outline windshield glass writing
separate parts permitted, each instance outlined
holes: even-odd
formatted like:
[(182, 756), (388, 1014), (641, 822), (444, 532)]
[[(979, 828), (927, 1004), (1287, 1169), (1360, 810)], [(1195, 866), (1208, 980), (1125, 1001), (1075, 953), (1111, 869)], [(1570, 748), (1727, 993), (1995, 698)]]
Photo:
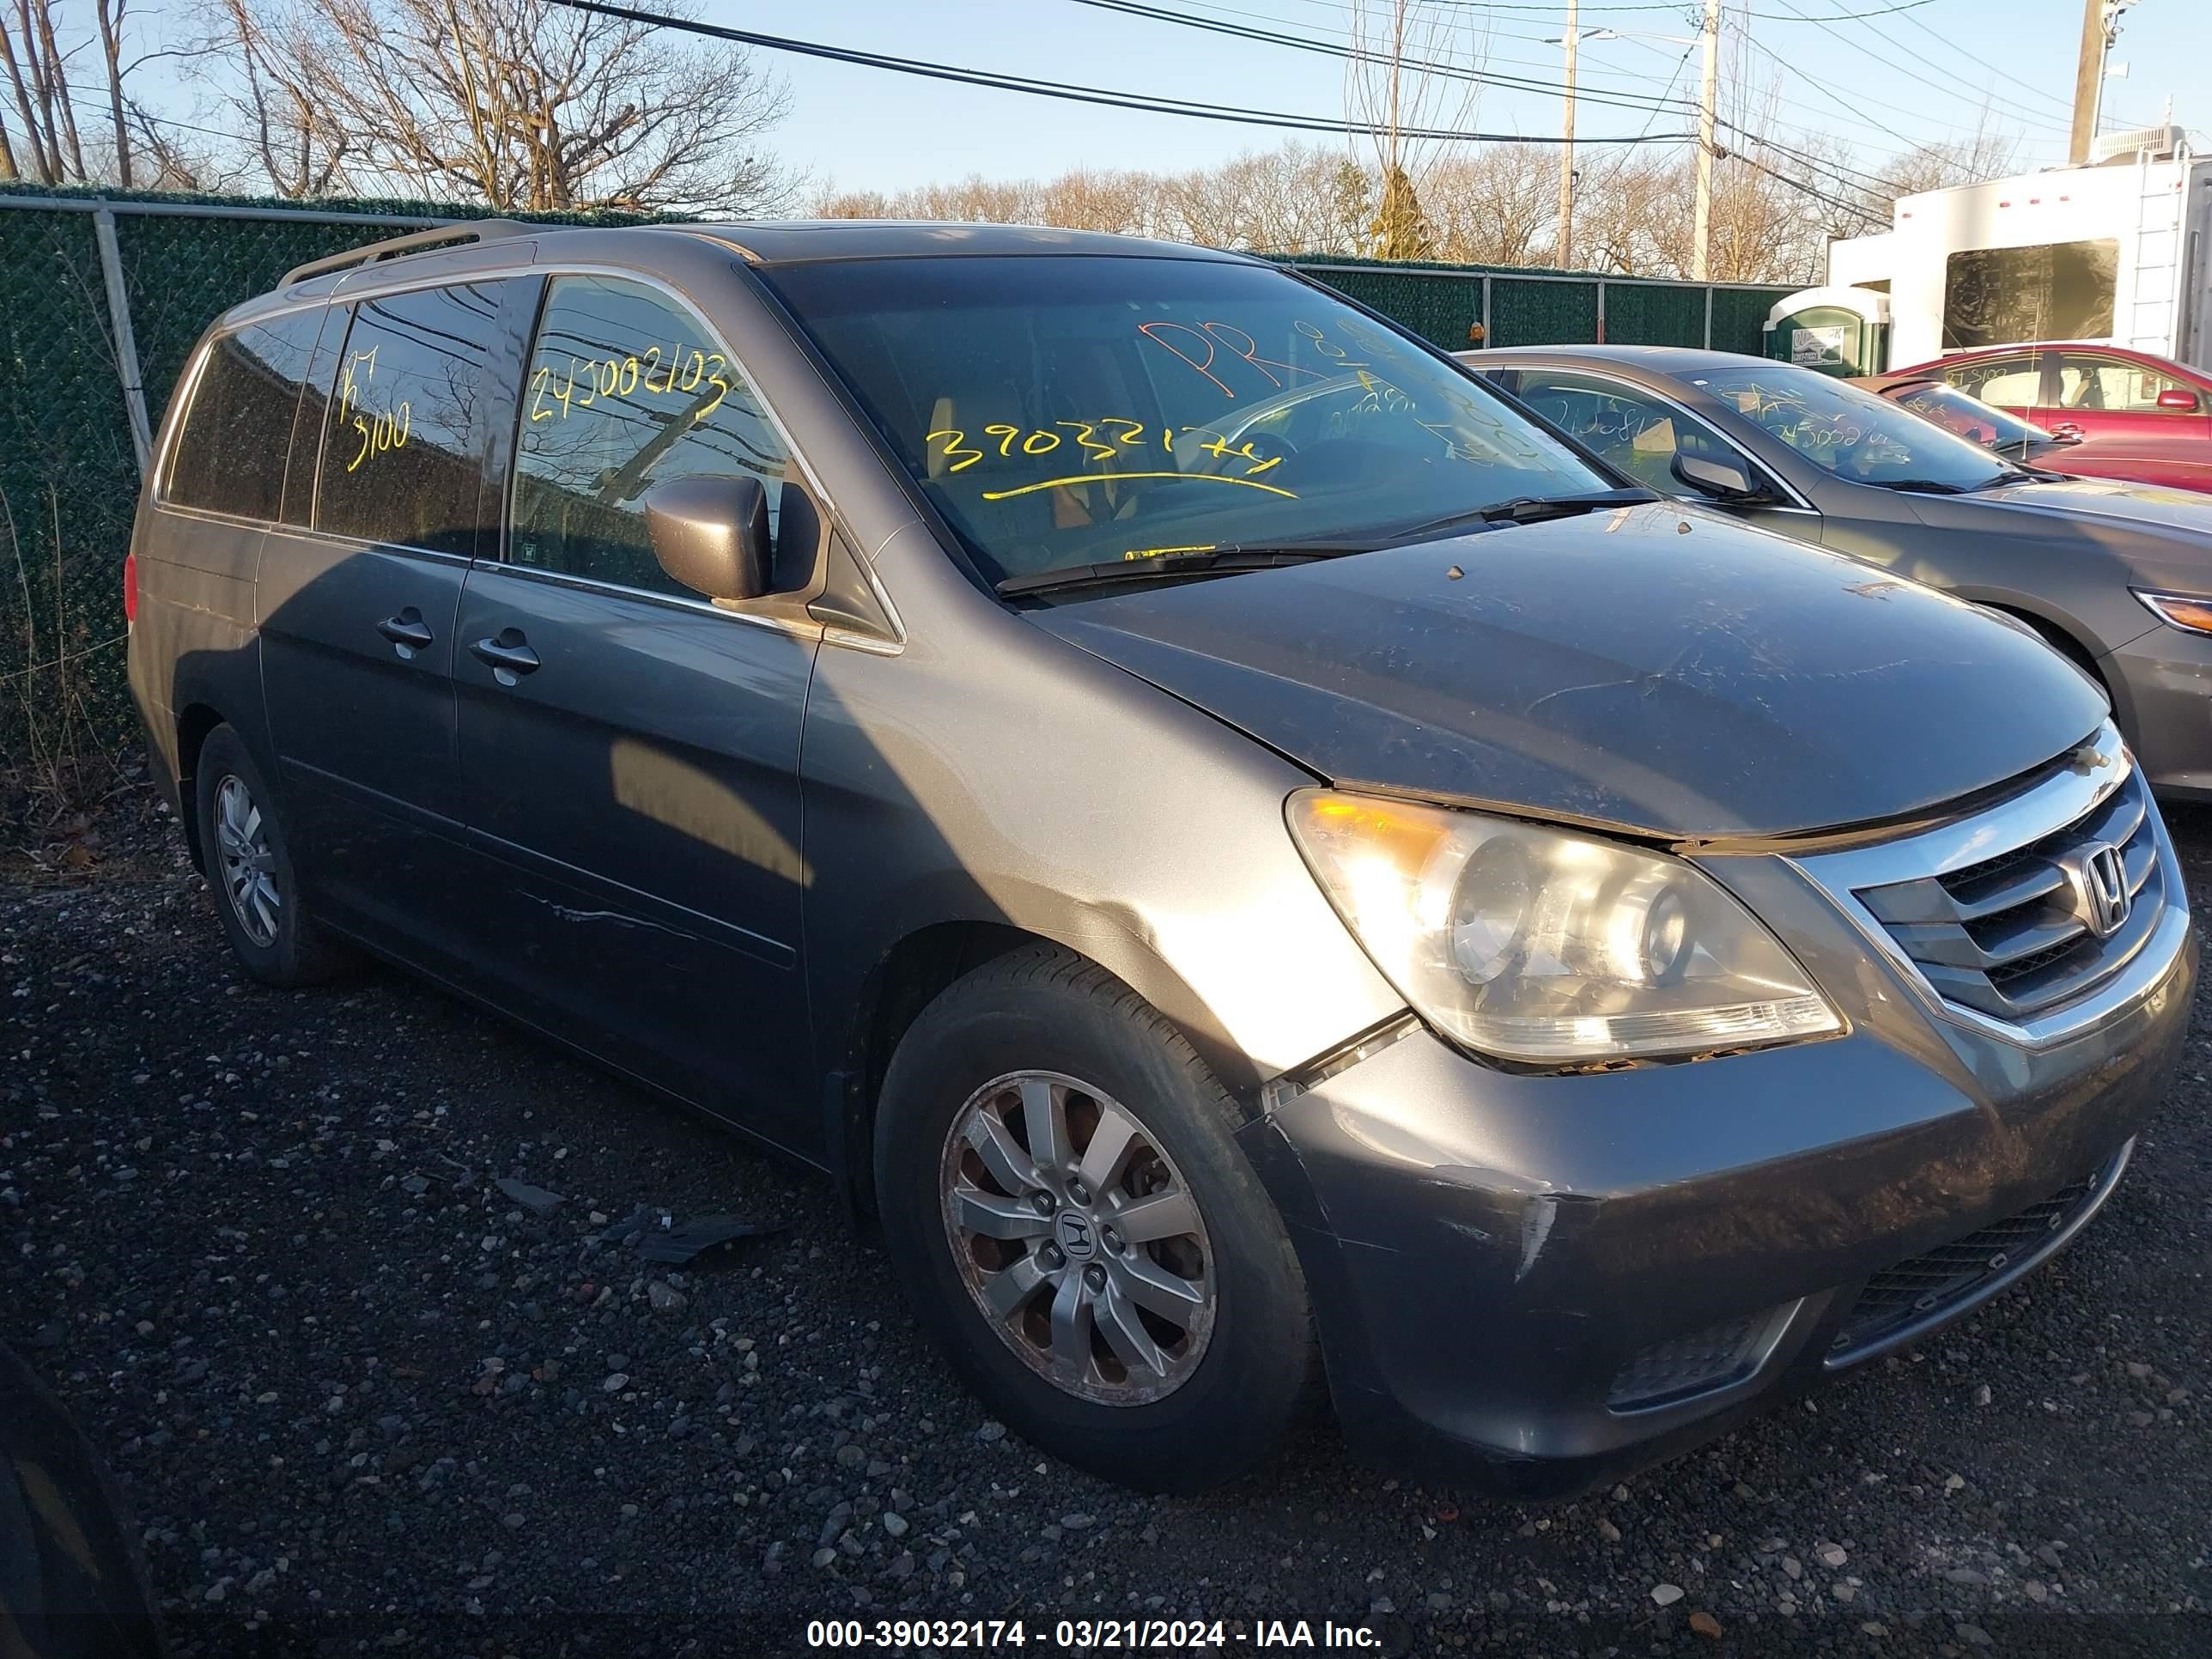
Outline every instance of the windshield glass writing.
[(1990, 483), (2006, 469), (1978, 444), (1965, 440), (1887, 400), (1811, 370), (1771, 363), (1692, 375), (1692, 384), (1838, 478), (1879, 485), (1916, 482), (1968, 490)]
[(1263, 267), (1168, 258), (1046, 256), (837, 262), (781, 267), (769, 276), (992, 579), (1219, 548), (1387, 539), (1396, 530), (1515, 497), (1604, 489), (1613, 483), (1468, 377), (1389, 327), (1293, 279)]

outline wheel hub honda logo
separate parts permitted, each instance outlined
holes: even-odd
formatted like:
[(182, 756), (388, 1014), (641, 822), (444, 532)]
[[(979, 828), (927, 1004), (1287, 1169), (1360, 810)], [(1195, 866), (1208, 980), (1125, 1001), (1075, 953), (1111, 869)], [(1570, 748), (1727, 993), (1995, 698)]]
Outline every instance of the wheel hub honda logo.
[(2126, 922), (2132, 908), (2124, 859), (2119, 848), (2103, 842), (2093, 842), (2069, 854), (2059, 861), (2071, 892), (2075, 913), (2094, 938), (2109, 938)]
[(1066, 1256), (1072, 1260), (1080, 1261), (1089, 1258), (1095, 1250), (1095, 1233), (1090, 1220), (1085, 1217), (1073, 1211), (1061, 1211), (1056, 1220), (1057, 1240)]

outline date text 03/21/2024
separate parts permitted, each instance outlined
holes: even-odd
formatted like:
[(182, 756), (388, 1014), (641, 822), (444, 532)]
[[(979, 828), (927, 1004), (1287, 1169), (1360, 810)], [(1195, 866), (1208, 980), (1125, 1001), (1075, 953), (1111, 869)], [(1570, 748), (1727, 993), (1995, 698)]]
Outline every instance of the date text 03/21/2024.
[(815, 1620), (808, 1623), (805, 1637), (809, 1648), (936, 1651), (1025, 1650), (1033, 1643), (1042, 1649), (1076, 1651), (1187, 1651), (1251, 1649), (1364, 1650), (1380, 1648), (1381, 1637), (1365, 1626), (1298, 1620), (1224, 1620), (1142, 1619), (1061, 1619), (1048, 1628), (1024, 1620), (982, 1619)]

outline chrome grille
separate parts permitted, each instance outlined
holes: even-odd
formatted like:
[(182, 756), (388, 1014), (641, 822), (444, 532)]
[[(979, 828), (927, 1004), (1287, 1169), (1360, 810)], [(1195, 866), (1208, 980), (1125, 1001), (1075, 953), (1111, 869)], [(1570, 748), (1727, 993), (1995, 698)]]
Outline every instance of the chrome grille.
[[(2113, 786), (2070, 820), (1974, 862), (1898, 881), (1852, 887), (1853, 895), (1942, 1000), (1985, 1015), (2017, 1023), (2082, 996), (2120, 969), (2150, 938), (2168, 901), (2153, 808), (2143, 778), (2114, 743), (2106, 762), (2119, 772)], [(2100, 906), (2087, 887), (2095, 882), (2094, 856), (2100, 846), (2116, 849), (2117, 866), (2109, 866), (2127, 893), (2124, 918), (2113, 924), (2114, 905)]]

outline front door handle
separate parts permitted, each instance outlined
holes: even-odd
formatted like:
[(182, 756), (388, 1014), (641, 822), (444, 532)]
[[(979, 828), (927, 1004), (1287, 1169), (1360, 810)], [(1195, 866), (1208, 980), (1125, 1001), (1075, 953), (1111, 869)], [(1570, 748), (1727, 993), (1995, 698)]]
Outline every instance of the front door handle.
[(398, 654), (403, 659), (411, 659), (415, 653), (431, 647), (434, 637), (433, 631), (423, 621), (418, 610), (411, 605), (376, 624), (377, 631), (395, 647)]
[(528, 646), (525, 635), (517, 629), (508, 627), (496, 635), (475, 641), (469, 647), (471, 654), (492, 668), (495, 679), (501, 685), (512, 687), (519, 683), (520, 677), (535, 671), (539, 665), (539, 658)]

